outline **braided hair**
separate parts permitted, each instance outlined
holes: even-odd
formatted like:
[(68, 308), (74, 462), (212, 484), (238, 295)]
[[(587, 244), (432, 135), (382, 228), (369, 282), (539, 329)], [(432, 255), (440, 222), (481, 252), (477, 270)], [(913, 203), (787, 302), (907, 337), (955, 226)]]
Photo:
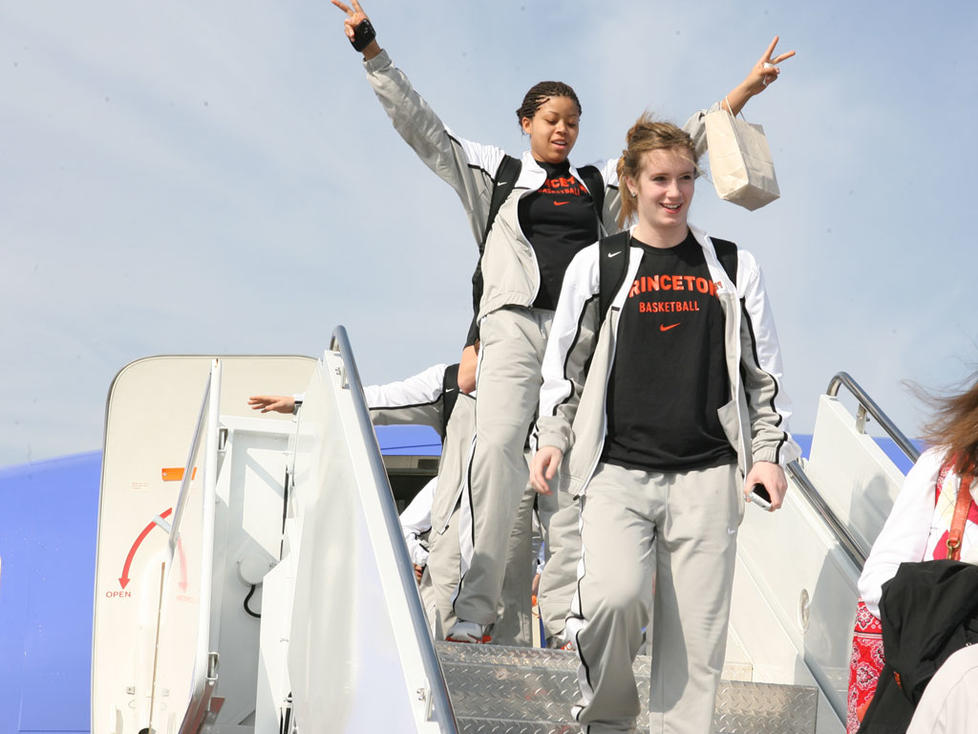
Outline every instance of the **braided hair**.
[(525, 96), (521, 105), (516, 111), (517, 119), (521, 123), (524, 118), (532, 119), (541, 106), (549, 99), (553, 97), (567, 97), (574, 101), (580, 115), (582, 110), (580, 102), (574, 90), (567, 84), (557, 81), (541, 81), (531, 87)]

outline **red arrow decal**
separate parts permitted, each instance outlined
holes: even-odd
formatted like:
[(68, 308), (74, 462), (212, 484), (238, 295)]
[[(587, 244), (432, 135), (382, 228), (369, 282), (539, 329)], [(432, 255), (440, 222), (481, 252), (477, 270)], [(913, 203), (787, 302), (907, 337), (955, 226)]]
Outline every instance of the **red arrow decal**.
[[(130, 581), (129, 572), (131, 565), (137, 550), (140, 545), (156, 525), (155, 521), (151, 521), (142, 531), (136, 539), (129, 551), (123, 568), (122, 575), (119, 579), (121, 588), (124, 590)], [(172, 507), (165, 511), (158, 516), (164, 519), (172, 513)]]

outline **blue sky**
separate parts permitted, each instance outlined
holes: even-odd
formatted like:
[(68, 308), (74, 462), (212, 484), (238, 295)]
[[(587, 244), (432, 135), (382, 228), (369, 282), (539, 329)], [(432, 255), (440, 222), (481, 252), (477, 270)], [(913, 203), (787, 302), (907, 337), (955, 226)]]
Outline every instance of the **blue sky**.
[[(320, 353), (337, 323), (348, 327), (364, 380), (385, 382), (457, 356), (469, 317), (469, 282), (476, 249), (455, 194), (424, 167), (391, 128), (342, 32), (342, 15), (325, 0), (110, 1), (0, 0), (0, 274), (0, 328), (6, 396), (0, 430), (0, 467), (100, 447), (106, 392), (115, 373), (134, 358), (163, 353)], [(382, 0), (366, 5), (383, 45), (447, 124), (464, 137), (521, 152), (523, 145), (513, 112), (532, 83), (556, 77), (574, 85), (583, 104), (582, 133), (571, 160), (581, 164), (618, 153), (627, 126), (644, 110), (680, 122), (739, 82), (776, 32), (799, 56), (785, 63), (780, 81), (745, 109), (746, 119), (766, 126), (783, 198), (754, 214), (718, 201), (708, 182), (700, 180), (690, 220), (753, 251), (763, 265), (780, 332), (796, 432), (811, 432), (818, 395), (836, 371), (849, 370), (908, 434), (916, 432), (924, 413), (901, 382), (908, 379), (936, 389), (967, 377), (978, 360), (973, 282), (978, 263), (972, 239), (972, 121), (978, 118), (977, 6), (957, 1), (923, 8), (919, 3), (591, 2), (404, 3)]]

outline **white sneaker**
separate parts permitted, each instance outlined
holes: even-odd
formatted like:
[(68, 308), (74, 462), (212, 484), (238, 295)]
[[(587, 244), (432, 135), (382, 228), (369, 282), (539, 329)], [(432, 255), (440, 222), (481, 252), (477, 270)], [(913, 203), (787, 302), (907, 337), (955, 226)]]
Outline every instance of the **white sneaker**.
[(488, 633), (489, 629), (489, 625), (483, 625), (478, 623), (458, 620), (446, 636), (445, 640), (464, 643), (484, 644), (491, 642), (491, 635)]
[(558, 650), (574, 651), (576, 648), (573, 639), (566, 639), (563, 632), (547, 639), (547, 647), (551, 649)]

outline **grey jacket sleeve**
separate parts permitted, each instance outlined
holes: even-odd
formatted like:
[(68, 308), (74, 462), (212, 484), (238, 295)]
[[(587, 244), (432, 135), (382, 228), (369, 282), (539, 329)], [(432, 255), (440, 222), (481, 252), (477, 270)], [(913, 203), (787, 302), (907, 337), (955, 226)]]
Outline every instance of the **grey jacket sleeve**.
[(595, 243), (577, 254), (566, 271), (542, 365), (543, 382), (540, 393), (539, 416), (536, 433), (537, 446), (553, 446), (565, 453), (573, 444), (572, 428), (587, 375), (587, 367), (594, 352), (599, 325), (599, 300), (598, 296), (600, 272), (598, 258), (599, 246)]
[(741, 374), (746, 393), (751, 432), (752, 460), (786, 464), (800, 456), (800, 449), (788, 432), (788, 419), (790, 415), (790, 403), (783, 387), (783, 370), (776, 328), (760, 270), (752, 254), (744, 250), (738, 250), (737, 292), (740, 297), (742, 313), (740, 337), (741, 341)]
[(464, 206), (476, 241), (481, 243), (487, 218), (494, 176), (504, 155), (502, 149), (465, 140), (453, 135), (422, 97), (416, 92), (403, 72), (393, 65), (387, 51), (382, 51), (378, 56), (364, 62), (368, 80), (397, 131), (425, 164), (456, 191)]
[(682, 127), (691, 137), (694, 144), (697, 157), (700, 157), (706, 151), (707, 147), (705, 124), (705, 117), (707, 113), (715, 111), (720, 108), (720, 103), (716, 102), (708, 110), (699, 110), (689, 117)]

